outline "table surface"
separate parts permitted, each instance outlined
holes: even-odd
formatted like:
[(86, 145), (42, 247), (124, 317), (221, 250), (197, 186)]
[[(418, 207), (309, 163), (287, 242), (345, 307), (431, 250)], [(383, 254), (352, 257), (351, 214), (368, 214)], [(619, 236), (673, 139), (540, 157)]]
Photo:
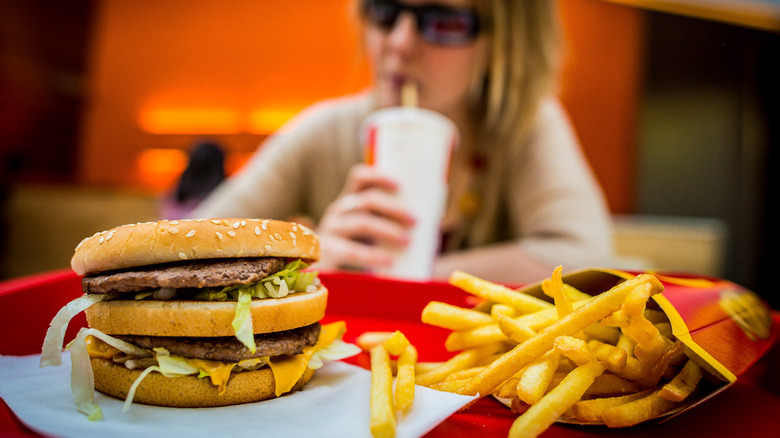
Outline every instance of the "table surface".
[[(765, 355), (725, 391), (700, 405), (675, 417), (659, 422), (654, 421), (630, 428), (612, 430), (602, 426), (583, 426), (556, 424), (542, 435), (548, 437), (625, 436), (671, 437), (712, 436), (776, 436), (780, 428), (780, 348), (776, 341)], [(469, 298), (465, 293), (447, 284), (437, 283), (422, 284), (382, 280), (369, 277), (344, 274), (320, 274), (330, 291), (328, 310), (324, 322), (346, 320), (348, 329), (344, 339), (350, 342), (365, 331), (402, 330), (419, 351), (421, 360), (431, 361), (444, 360), (452, 355), (442, 348), (448, 331), (422, 324), (419, 320), (422, 308), (432, 299), (467, 306)], [(69, 271), (57, 271), (0, 283), (0, 354), (11, 355), (38, 354), (47, 327), (51, 319), (64, 304), (81, 294), (80, 278)], [(430, 432), (428, 437), (477, 436), (506, 436), (515, 416), (505, 407), (491, 398), (483, 398), (469, 408), (453, 415)], [(0, 400), (0, 436), (36, 436), (34, 432), (18, 421), (5, 403)], [(81, 314), (72, 321), (66, 339), (72, 339), (79, 327), (86, 325)], [(364, 367), (369, 363), (367, 355), (359, 355), (347, 361)], [(773, 338), (777, 339), (780, 328), (780, 313), (774, 312)]]

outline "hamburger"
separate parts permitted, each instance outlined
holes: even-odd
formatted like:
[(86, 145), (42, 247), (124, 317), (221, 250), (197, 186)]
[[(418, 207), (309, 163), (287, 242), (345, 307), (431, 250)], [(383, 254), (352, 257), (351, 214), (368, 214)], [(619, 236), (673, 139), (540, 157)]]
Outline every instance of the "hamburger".
[(313, 272), (304, 269), (319, 258), (319, 238), (309, 229), (297, 223), (256, 219), (196, 219), (124, 225), (89, 236), (76, 246), (70, 267), (82, 277), (83, 296), (66, 305), (53, 319), (42, 348), (41, 366), (58, 365), (67, 322), (76, 314), (84, 310), (89, 328), (83, 328), (70, 345), (74, 396), (80, 410), (94, 419), (102, 414), (94, 403), (94, 389), (113, 397), (125, 400), (126, 409), (131, 402), (174, 407), (203, 407), (224, 406), (270, 399), (299, 389), (310, 380), (322, 357), (339, 358), (354, 354), (358, 348), (339, 341), (346, 327), (343, 322), (324, 325), (319, 324), (325, 313), (328, 292)]

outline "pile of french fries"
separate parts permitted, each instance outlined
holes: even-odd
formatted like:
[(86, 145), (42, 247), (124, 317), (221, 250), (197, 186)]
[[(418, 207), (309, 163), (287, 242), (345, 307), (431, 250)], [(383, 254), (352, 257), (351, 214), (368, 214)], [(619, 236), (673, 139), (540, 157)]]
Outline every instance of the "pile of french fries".
[[(394, 436), (396, 409), (408, 409), (412, 400), (398, 402), (399, 392), (413, 398), (413, 384), (466, 395), (493, 395), (509, 405), (518, 416), (509, 432), (509, 437), (536, 437), (556, 421), (605, 424), (610, 427), (628, 427), (665, 414), (679, 406), (696, 391), (705, 375), (704, 370), (686, 355), (685, 346), (673, 337), (669, 320), (661, 310), (646, 307), (650, 297), (663, 291), (663, 284), (651, 274), (639, 274), (593, 297), (562, 282), (562, 270), (560, 266), (542, 284), (542, 290), (553, 302), (534, 297), (459, 271), (452, 274), (450, 283), (481, 299), (484, 303), (474, 308), (463, 308), (440, 302), (430, 302), (422, 312), (422, 322), (451, 330), (444, 347), (455, 354), (444, 363), (415, 363), (403, 354), (412, 347), (401, 333), (368, 333), (356, 343), (371, 353), (372, 372), (371, 423), (373, 436)], [(388, 354), (399, 355), (397, 366), (396, 400), (392, 399), (392, 363)]]

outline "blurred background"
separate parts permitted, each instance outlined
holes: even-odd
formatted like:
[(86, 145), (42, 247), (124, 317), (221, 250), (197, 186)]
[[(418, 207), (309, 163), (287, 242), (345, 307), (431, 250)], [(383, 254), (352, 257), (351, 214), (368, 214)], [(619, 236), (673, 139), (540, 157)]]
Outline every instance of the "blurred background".
[[(322, 99), (359, 91), (369, 83), (350, 0), (295, 1), (119, 0), (0, 0), (0, 277), (6, 279), (67, 267), (74, 247), (84, 237), (119, 224), (155, 219), (186, 165), (188, 152), (199, 140), (215, 141), (226, 150), (226, 172), (235, 172), (262, 141), (304, 107)], [(558, 0), (567, 51), (559, 91), (615, 216), (615, 242), (621, 268), (687, 271), (730, 279), (753, 289), (780, 307), (780, 296), (771, 273), (780, 268), (776, 246), (778, 231), (772, 206), (777, 200), (780, 55), (780, 0)]]

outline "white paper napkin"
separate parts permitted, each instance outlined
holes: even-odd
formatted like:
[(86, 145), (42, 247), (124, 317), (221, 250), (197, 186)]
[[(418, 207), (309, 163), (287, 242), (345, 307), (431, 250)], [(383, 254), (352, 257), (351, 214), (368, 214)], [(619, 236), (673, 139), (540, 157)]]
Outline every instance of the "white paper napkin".
[[(370, 437), (369, 420), (370, 371), (341, 362), (327, 362), (303, 390), (275, 399), (256, 403), (218, 408), (167, 408), (133, 404), (129, 412), (122, 413), (122, 401), (96, 393), (96, 400), (103, 412), (103, 420), (92, 422), (77, 411), (72, 399), (70, 387), (70, 356), (65, 352), (63, 366), (39, 368), (40, 356), (0, 356), (0, 395), (20, 420), (33, 430), (46, 435), (68, 437), (113, 437), (145, 438), (182, 436), (187, 438), (220, 436), (287, 437), (306, 436), (315, 438), (336, 437)], [(397, 437), (420, 437), (475, 398), (436, 391), (418, 386), (412, 410), (398, 419)]]

